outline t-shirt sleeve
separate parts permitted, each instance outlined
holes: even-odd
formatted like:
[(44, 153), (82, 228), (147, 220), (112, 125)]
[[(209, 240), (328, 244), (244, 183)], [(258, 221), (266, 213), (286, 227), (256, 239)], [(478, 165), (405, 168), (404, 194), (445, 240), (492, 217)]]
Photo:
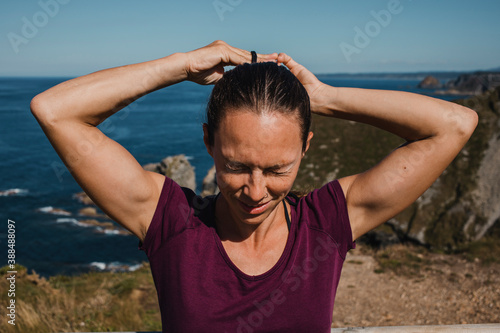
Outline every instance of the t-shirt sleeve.
[(171, 237), (177, 234), (189, 226), (189, 220), (193, 209), (189, 203), (189, 199), (195, 196), (194, 192), (189, 189), (181, 187), (170, 178), (166, 177), (155, 212), (143, 242), (139, 241), (139, 249), (144, 251), (149, 258), (157, 250)]
[(338, 246), (340, 255), (344, 258), (349, 250), (355, 248), (355, 243), (352, 239), (352, 234), (350, 222), (347, 209), (346, 200), (338, 179), (328, 183), (322, 187), (311, 192), (305, 197), (304, 201), (308, 208), (308, 219), (309, 227), (320, 230), (328, 234)]

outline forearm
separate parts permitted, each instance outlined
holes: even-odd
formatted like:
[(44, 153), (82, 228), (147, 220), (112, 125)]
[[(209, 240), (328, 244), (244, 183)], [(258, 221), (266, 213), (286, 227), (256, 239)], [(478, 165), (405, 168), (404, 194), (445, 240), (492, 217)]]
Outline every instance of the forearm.
[(63, 120), (77, 121), (96, 126), (108, 117), (142, 96), (155, 90), (186, 80), (185, 65), (185, 56), (181, 52), (166, 57), (152, 61), (108, 69), (100, 71), (64, 82), (36, 96), (31, 103), (32, 111), (41, 123), (47, 122), (52, 123)]
[(470, 134), (476, 124), (476, 115), (474, 111), (456, 104), (412, 93), (393, 91), (373, 90), (353, 88), (339, 88), (323, 85), (318, 101), (313, 107), (315, 112), (325, 115), (369, 124), (386, 130), (410, 141), (450, 134)]

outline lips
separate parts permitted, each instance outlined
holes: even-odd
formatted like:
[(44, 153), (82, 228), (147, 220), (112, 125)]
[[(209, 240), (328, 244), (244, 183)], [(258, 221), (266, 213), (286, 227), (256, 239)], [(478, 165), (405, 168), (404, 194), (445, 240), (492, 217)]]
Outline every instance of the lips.
[(241, 208), (246, 212), (250, 214), (259, 214), (266, 210), (269, 205), (270, 205), (271, 201), (258, 205), (253, 205), (251, 206), (244, 203), (238, 200), (239, 203)]

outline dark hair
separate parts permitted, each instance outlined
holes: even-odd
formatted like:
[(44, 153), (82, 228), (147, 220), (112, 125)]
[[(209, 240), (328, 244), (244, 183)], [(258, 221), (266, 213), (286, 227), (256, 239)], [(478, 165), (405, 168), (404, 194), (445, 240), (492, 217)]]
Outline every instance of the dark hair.
[(223, 77), (214, 85), (207, 107), (207, 124), (209, 145), (214, 145), (214, 135), (218, 128), (221, 121), (229, 108), (245, 108), (260, 115), (272, 112), (276, 112), (297, 117), (301, 130), (303, 145), (302, 149), (305, 150), (311, 123), (310, 101), (306, 90), (297, 78), (284, 66), (280, 66), (272, 62), (239, 65), (224, 73)]

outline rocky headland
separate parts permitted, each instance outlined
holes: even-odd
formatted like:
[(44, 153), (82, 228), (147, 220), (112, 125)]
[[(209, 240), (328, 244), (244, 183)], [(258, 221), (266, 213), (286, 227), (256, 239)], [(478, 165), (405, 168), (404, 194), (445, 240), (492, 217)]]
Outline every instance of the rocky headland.
[(436, 78), (432, 76), (428, 75), (430, 76), (426, 76), (418, 85), (418, 88), (425, 89), (434, 89), (442, 87), (440, 81)]
[(164, 175), (172, 179), (180, 185), (180, 186), (189, 188), (195, 191), (196, 187), (196, 184), (194, 167), (190, 164), (188, 158), (183, 154), (179, 154), (181, 155), (169, 156), (157, 163), (152, 163), (144, 165), (143, 168), (146, 170), (156, 172)]
[(464, 95), (477, 96), (492, 90), (500, 86), (500, 72), (476, 72), (474, 73), (467, 73), (459, 75), (457, 78), (447, 81), (444, 85), (438, 84), (439, 82), (436, 78), (429, 76), (419, 83), (418, 87), (426, 89), (438, 89), (433, 92), (439, 95)]
[[(475, 133), (461, 152), (431, 187), (410, 207), (381, 227), (366, 236), (364, 239), (374, 244), (384, 244), (402, 242), (410, 242), (441, 250), (456, 250), (469, 243), (488, 237), (500, 238), (500, 173), (497, 168), (500, 163), (500, 86), (481, 95), (455, 101), (478, 112), (480, 120)], [(393, 135), (367, 125), (337, 119), (314, 117), (314, 129), (315, 135), (310, 148), (303, 161), (296, 182), (298, 188), (308, 190), (316, 188), (333, 179), (361, 172), (373, 166), (392, 150), (403, 143), (401, 139)], [(418, 168), (418, 159), (413, 164)], [(390, 177), (399, 177), (396, 173)]]

